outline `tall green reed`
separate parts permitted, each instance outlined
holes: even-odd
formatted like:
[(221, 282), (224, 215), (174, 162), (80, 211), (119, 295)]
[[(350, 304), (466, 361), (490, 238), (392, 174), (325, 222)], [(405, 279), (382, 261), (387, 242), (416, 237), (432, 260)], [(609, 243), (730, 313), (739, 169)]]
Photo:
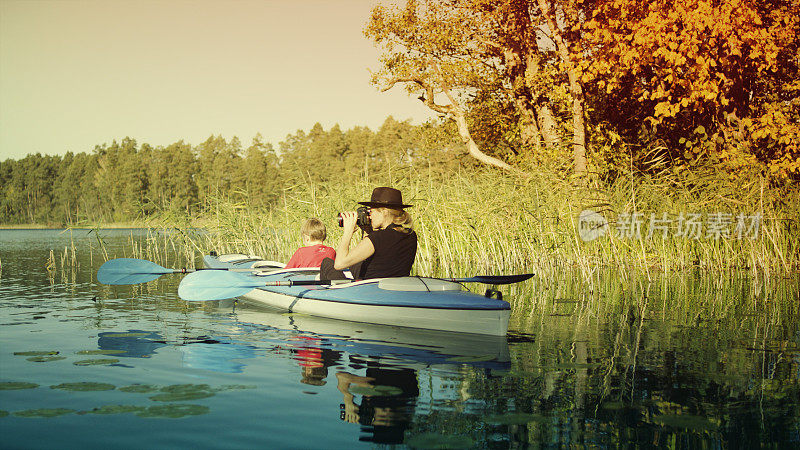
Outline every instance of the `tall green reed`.
[[(366, 200), (375, 186), (390, 185), (403, 190), (404, 200), (415, 205), (410, 210), (420, 242), (414, 270), (416, 274), (438, 276), (461, 276), (479, 272), (498, 273), (533, 271), (543, 277), (569, 269), (578, 271), (586, 282), (592, 282), (595, 271), (610, 267), (621, 268), (620, 277), (635, 269), (650, 277), (674, 271), (703, 270), (745, 270), (752, 274), (780, 275), (790, 273), (800, 267), (800, 232), (797, 225), (799, 198), (797, 192), (781, 192), (769, 187), (766, 179), (753, 178), (746, 182), (732, 181), (711, 172), (678, 176), (668, 171), (656, 176), (635, 173), (610, 184), (597, 181), (588, 185), (533, 168), (531, 177), (521, 177), (490, 170), (463, 170), (445, 175), (436, 172), (397, 167), (387, 171), (345, 175), (339, 181), (326, 183), (300, 182), (283, 188), (279, 201), (269, 208), (253, 208), (246, 199), (213, 198), (198, 221), (201, 231), (163, 221), (161, 225), (176, 228), (181, 244), (171, 244), (171, 251), (180, 248), (188, 259), (210, 251), (244, 253), (284, 262), (301, 243), (299, 228), (307, 217), (319, 217), (328, 227), (328, 244), (334, 246), (342, 234), (336, 222), (337, 212), (355, 209), (357, 201)], [(681, 214), (697, 213), (705, 219), (714, 213), (762, 215), (757, 239), (728, 237), (713, 239), (704, 231), (697, 239), (675, 236), (672, 228), (665, 238), (659, 233), (647, 237), (649, 214), (659, 217), (666, 212), (673, 221)], [(578, 232), (578, 214), (589, 207), (607, 218), (610, 232), (593, 241), (583, 242)], [(640, 213), (643, 223), (639, 237), (625, 237), (617, 233), (620, 215)]]

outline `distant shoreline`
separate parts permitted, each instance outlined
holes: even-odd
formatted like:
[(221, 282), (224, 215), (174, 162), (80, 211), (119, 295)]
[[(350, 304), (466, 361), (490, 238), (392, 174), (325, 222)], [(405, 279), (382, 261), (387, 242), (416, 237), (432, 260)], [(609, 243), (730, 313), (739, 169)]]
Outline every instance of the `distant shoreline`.
[[(97, 229), (143, 229), (150, 228), (155, 229), (174, 228), (174, 226), (154, 221), (149, 222), (120, 222), (108, 223), (86, 224), (73, 225), (59, 224), (37, 224), (33, 223), (21, 224), (0, 224), (0, 230), (53, 230), (76, 229), (84, 229), (88, 230)], [(198, 219), (192, 219), (188, 228), (200, 228), (208, 224), (208, 220)]]
[(148, 226), (142, 223), (126, 222), (120, 222), (122, 223), (98, 224), (85, 224), (72, 226), (66, 225), (30, 224), (0, 224), (0, 230), (24, 230), (28, 229), (47, 230), (72, 229), (93, 229), (97, 228), (102, 229), (114, 229), (137, 228), (148, 228)]

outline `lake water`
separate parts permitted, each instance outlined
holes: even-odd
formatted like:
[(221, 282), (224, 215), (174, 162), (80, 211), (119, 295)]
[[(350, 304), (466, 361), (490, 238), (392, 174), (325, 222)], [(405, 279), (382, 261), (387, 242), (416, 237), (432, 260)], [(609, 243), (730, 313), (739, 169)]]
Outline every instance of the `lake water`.
[(505, 339), (366, 325), (256, 309), (240, 303), (189, 304), (177, 298), (177, 274), (140, 286), (105, 286), (95, 283), (95, 272), (106, 257), (130, 257), (133, 244), (153, 237), (142, 230), (0, 230), (0, 448), (369, 448), (394, 445), (416, 448), (521, 448), (532, 447), (797, 448), (800, 444), (800, 335), (797, 278), (767, 279), (709, 274), (638, 277), (606, 274), (582, 281), (579, 274), (535, 280), (502, 289), (513, 308), (511, 330)]

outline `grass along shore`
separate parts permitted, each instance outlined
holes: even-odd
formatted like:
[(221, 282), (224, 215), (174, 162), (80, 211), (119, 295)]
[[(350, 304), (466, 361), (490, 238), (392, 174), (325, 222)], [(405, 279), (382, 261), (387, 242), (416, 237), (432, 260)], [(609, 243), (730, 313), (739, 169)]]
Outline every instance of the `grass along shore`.
[[(109, 224), (81, 224), (73, 228), (149, 228), (153, 230), (144, 241), (131, 240), (131, 256), (164, 264), (192, 265), (211, 250), (221, 253), (245, 253), (285, 262), (300, 243), (300, 226), (307, 217), (320, 217), (328, 227), (328, 244), (335, 247), (342, 233), (336, 222), (337, 212), (355, 209), (357, 201), (367, 200), (374, 186), (389, 185), (402, 189), (420, 239), (414, 274), (443, 277), (534, 272), (540, 277), (578, 271), (586, 282), (594, 280), (593, 274), (608, 269), (618, 270), (622, 277), (636, 273), (648, 277), (675, 272), (724, 271), (755, 275), (782, 276), (796, 273), (800, 267), (800, 195), (795, 188), (770, 188), (767, 180), (757, 177), (733, 180), (712, 173), (698, 174), (620, 177), (613, 185), (597, 181), (586, 185), (542, 171), (525, 178), (489, 170), (462, 170), (446, 177), (434, 171), (411, 174), (409, 169), (396, 169), (388, 173), (350, 175), (348, 180), (335, 183), (299, 183), (282, 191), (279, 202), (270, 208), (251, 208), (247, 198), (215, 199), (205, 206), (205, 213), (197, 218), (165, 214), (143, 221)], [(607, 233), (589, 242), (579, 234), (579, 214), (588, 208), (608, 220)], [(757, 228), (737, 230), (739, 216), (758, 219)], [(711, 218), (726, 217), (725, 232), (711, 233)], [(689, 216), (696, 220), (687, 237), (678, 232), (686, 230)], [(37, 225), (15, 225), (8, 228), (49, 228)]]
[[(299, 228), (307, 217), (320, 217), (328, 227), (328, 244), (335, 247), (342, 233), (336, 222), (337, 212), (355, 209), (357, 201), (367, 200), (374, 186), (391, 185), (402, 190), (419, 236), (419, 248), (414, 270), (417, 275), (462, 276), (480, 272), (500, 274), (534, 271), (540, 275), (578, 269), (588, 281), (594, 271), (606, 268), (620, 269), (623, 274), (633, 270), (649, 276), (662, 272), (701, 270), (743, 271), (754, 274), (780, 275), (794, 273), (800, 268), (800, 227), (798, 223), (800, 199), (796, 190), (768, 188), (766, 179), (751, 178), (745, 183), (709, 175), (691, 174), (678, 180), (675, 176), (622, 178), (610, 186), (597, 182), (587, 186), (542, 173), (526, 178), (486, 170), (462, 171), (443, 180), (434, 173), (409, 175), (401, 172), (360, 177), (345, 183), (301, 184), (285, 189), (278, 204), (269, 209), (250, 208), (246, 200), (217, 199), (208, 205), (207, 213), (189, 226), (185, 218), (161, 216), (161, 226), (179, 230), (176, 235), (188, 259), (208, 251), (246, 253), (284, 262), (300, 244)], [(608, 220), (607, 234), (590, 241), (583, 241), (578, 232), (578, 214), (590, 207)], [(679, 236), (680, 216), (695, 218), (690, 236)], [(656, 223), (660, 230), (648, 236), (651, 218), (668, 220)], [(633, 217), (639, 221), (639, 237), (625, 221)], [(749, 228), (737, 230), (737, 219), (743, 215)], [(714, 218), (724, 217), (723, 224), (711, 225)], [(192, 231), (199, 222), (205, 232)]]

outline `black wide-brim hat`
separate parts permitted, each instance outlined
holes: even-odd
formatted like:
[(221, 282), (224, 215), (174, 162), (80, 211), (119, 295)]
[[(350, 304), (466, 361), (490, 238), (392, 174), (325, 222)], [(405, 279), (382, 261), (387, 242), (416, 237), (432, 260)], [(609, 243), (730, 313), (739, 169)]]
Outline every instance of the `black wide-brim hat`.
[(373, 190), (370, 202), (357, 202), (362, 205), (372, 207), (383, 207), (395, 209), (401, 209), (410, 207), (414, 205), (403, 204), (401, 191), (390, 187), (378, 187)]

